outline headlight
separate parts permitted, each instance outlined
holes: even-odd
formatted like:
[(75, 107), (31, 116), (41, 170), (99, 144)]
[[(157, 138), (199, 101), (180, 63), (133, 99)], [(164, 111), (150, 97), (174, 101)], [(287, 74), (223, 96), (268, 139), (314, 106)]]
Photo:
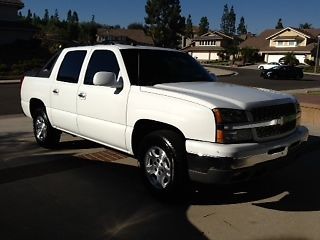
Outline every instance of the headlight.
[(296, 122), (296, 126), (299, 126), (301, 123), (301, 108), (300, 104), (296, 98), (295, 100), (295, 106), (297, 117)]
[(245, 111), (243, 110), (231, 109), (214, 109), (213, 111), (215, 116), (217, 129), (216, 132), (216, 139), (217, 143), (233, 143), (248, 142), (252, 140), (253, 138), (251, 129), (239, 129), (235, 130), (230, 127), (234, 124), (248, 123), (248, 119)]
[(295, 99), (295, 103), (296, 113), (300, 113), (301, 112), (301, 108), (300, 104), (297, 99)]
[(245, 111), (244, 110), (230, 109), (222, 108), (218, 108), (220, 109), (215, 109), (213, 110), (216, 118), (217, 124), (236, 123), (243, 123), (248, 122), (247, 116)]

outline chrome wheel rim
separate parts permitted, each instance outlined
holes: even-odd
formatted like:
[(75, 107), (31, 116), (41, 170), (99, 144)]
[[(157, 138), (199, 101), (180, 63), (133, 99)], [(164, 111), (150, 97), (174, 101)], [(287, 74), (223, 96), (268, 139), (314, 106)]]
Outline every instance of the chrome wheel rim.
[(42, 116), (38, 116), (35, 123), (35, 128), (36, 136), (39, 140), (44, 141), (47, 136), (47, 126), (45, 121), (43, 117)]
[(165, 151), (158, 147), (152, 147), (146, 152), (145, 159), (145, 169), (146, 175), (149, 181), (152, 185), (153, 186), (158, 189), (165, 189), (170, 183), (172, 179), (172, 174), (173, 166)]

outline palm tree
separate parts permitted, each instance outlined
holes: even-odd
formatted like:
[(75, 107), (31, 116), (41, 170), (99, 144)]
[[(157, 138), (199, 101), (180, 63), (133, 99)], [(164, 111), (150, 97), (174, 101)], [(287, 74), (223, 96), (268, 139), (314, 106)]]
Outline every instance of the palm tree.
[(298, 60), (293, 52), (289, 52), (284, 56), (283, 60), (284, 58), (284, 64), (286, 65), (290, 65), (292, 66), (297, 65), (299, 64), (299, 60)]

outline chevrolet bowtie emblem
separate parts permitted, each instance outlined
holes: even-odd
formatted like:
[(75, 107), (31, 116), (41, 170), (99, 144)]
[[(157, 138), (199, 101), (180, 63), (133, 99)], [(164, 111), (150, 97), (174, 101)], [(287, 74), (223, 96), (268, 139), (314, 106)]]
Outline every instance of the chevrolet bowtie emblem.
[(277, 124), (283, 126), (285, 123), (285, 119), (286, 118), (282, 117), (278, 119), (277, 120)]

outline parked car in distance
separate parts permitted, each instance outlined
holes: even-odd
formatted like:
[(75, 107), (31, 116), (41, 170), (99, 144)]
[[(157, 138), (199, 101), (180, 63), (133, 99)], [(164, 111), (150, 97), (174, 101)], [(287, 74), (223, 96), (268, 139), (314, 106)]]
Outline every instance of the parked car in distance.
[(271, 63), (261, 64), (259, 65), (258, 68), (259, 69), (261, 70), (268, 69), (275, 67), (275, 66), (279, 66), (280, 64), (276, 62), (269, 62)]
[(304, 74), (303, 73), (303, 69), (298, 67), (283, 65), (279, 66), (277, 66), (270, 69), (263, 70), (260, 75), (262, 77), (266, 79), (284, 79), (288, 78), (292, 79), (302, 79)]

